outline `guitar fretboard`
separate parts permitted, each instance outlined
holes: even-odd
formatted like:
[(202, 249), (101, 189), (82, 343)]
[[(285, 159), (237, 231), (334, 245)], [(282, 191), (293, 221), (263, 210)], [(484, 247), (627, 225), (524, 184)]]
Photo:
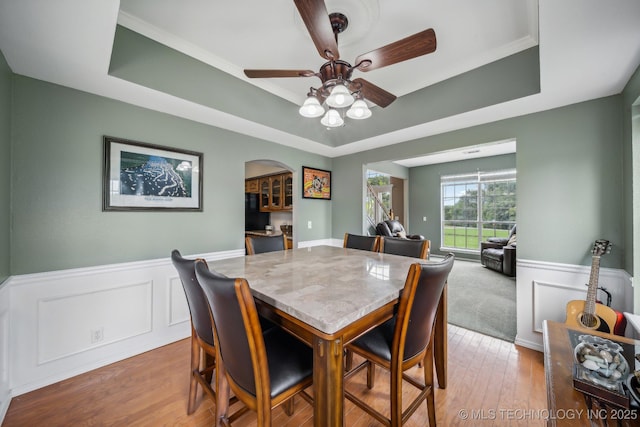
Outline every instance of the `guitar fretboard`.
[[(598, 286), (598, 281), (600, 261), (600, 256), (595, 254), (592, 258), (592, 263), (587, 294), (585, 305), (583, 320), (585, 324), (592, 321), (595, 323), (596, 299), (597, 290)], [(585, 325), (588, 326), (594, 326), (592, 325)]]

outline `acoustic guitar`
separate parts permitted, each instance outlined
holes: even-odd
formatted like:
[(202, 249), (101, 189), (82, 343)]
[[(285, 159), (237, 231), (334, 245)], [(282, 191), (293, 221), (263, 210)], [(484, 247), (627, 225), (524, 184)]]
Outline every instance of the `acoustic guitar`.
[(605, 254), (610, 253), (611, 245), (609, 241), (600, 239), (595, 241), (592, 251), (592, 263), (586, 300), (573, 300), (568, 303), (566, 309), (566, 324), (572, 326), (596, 330), (607, 333), (614, 333), (623, 336), (626, 325), (626, 320), (623, 314), (616, 311), (607, 306), (596, 301), (600, 261), (601, 256)]

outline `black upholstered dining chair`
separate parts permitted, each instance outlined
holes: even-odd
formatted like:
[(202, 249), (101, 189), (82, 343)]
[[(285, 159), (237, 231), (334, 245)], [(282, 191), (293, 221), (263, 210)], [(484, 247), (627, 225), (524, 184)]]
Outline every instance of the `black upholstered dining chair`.
[(381, 253), (385, 253), (417, 258), (428, 259), (430, 246), (430, 240), (413, 240), (390, 237), (381, 237), (379, 250)]
[(289, 416), (293, 410), (293, 397), (299, 394), (312, 404), (312, 399), (304, 390), (312, 384), (313, 374), (313, 354), (312, 349), (279, 327), (275, 326), (265, 331), (261, 328), (255, 303), (246, 279), (221, 277), (208, 269), (204, 262), (196, 262), (196, 274), (207, 299), (213, 319), (217, 356), (228, 381), (231, 391), (248, 407), (257, 412), (258, 427), (271, 427), (271, 410), (284, 402), (291, 403), (284, 409)]
[(287, 238), (284, 233), (280, 235), (268, 236), (245, 236), (245, 242), (247, 255), (257, 254), (276, 251), (287, 250)]
[(343, 248), (348, 248), (364, 250), (377, 252), (378, 250), (380, 236), (367, 236), (345, 233), (343, 243)]
[[(419, 406), (422, 400), (426, 400), (430, 427), (436, 427), (435, 405), (433, 387), (433, 355), (434, 329), (438, 307), (450, 271), (454, 261), (454, 254), (448, 254), (442, 262), (411, 265), (398, 305), (398, 311), (391, 319), (357, 339), (347, 346), (348, 350), (363, 357), (365, 361), (345, 375), (347, 379), (367, 366), (367, 387), (372, 388), (374, 384), (375, 363), (390, 371), (390, 418), (388, 418), (345, 389), (345, 397), (387, 426), (398, 427), (402, 426)], [(421, 391), (403, 412), (402, 387), (403, 379)], [(421, 362), (424, 370), (424, 385), (403, 373)]]
[[(181, 253), (176, 249), (171, 252), (171, 260), (179, 275), (186, 297), (191, 319), (191, 360), (190, 364), (191, 372), (187, 413), (192, 414), (195, 408), (197, 393), (197, 383), (201, 385), (206, 394), (215, 401), (216, 397), (215, 388), (212, 384), (213, 372), (215, 368), (215, 355), (213, 325), (205, 295), (201, 288), (195, 273), (195, 260), (182, 257)], [(199, 261), (206, 267), (206, 260)]]

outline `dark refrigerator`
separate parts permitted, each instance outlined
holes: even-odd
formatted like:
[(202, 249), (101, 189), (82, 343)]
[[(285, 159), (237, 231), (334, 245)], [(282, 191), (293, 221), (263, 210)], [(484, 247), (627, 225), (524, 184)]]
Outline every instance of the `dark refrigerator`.
[(270, 213), (266, 212), (260, 212), (259, 207), (259, 194), (249, 193), (245, 193), (245, 231), (264, 230), (266, 225), (270, 224)]

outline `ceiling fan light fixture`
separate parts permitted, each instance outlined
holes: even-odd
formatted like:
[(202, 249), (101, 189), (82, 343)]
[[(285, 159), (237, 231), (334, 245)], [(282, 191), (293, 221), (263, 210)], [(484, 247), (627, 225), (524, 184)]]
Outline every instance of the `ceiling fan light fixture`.
[(365, 101), (358, 99), (353, 104), (350, 109), (345, 113), (349, 118), (357, 120), (367, 119), (367, 118), (371, 117), (372, 113), (368, 107)]
[(329, 96), (325, 101), (328, 106), (335, 108), (345, 108), (350, 106), (355, 100), (353, 96), (347, 88), (342, 84), (336, 84), (332, 90)]
[(319, 117), (323, 115), (325, 111), (324, 109), (318, 100), (316, 96), (312, 95), (308, 96), (299, 110), (299, 114), (304, 117), (309, 118), (314, 118)]
[(333, 109), (329, 109), (321, 120), (321, 124), (330, 128), (343, 126), (344, 121), (337, 110)]
[[(330, 110), (321, 119), (322, 124), (329, 127), (343, 126), (345, 116), (356, 120), (369, 118), (372, 114), (364, 99), (382, 108), (386, 107), (396, 100), (396, 96), (361, 78), (351, 81), (352, 71), (357, 70), (367, 72), (432, 53), (437, 49), (437, 41), (435, 32), (432, 27), (355, 57), (355, 67), (340, 58), (338, 46), (338, 35), (348, 28), (349, 22), (346, 15), (340, 12), (328, 13), (325, 0), (295, 0), (294, 3), (318, 53), (326, 60), (317, 73), (311, 70), (245, 69), (244, 73), (248, 78), (318, 77), (323, 84), (317, 89), (311, 88), (309, 95), (318, 96), (317, 100), (308, 100), (300, 107), (299, 112), (303, 117), (320, 117), (326, 108)], [(330, 27), (326, 27), (328, 15)], [(356, 99), (362, 101), (353, 106)]]

